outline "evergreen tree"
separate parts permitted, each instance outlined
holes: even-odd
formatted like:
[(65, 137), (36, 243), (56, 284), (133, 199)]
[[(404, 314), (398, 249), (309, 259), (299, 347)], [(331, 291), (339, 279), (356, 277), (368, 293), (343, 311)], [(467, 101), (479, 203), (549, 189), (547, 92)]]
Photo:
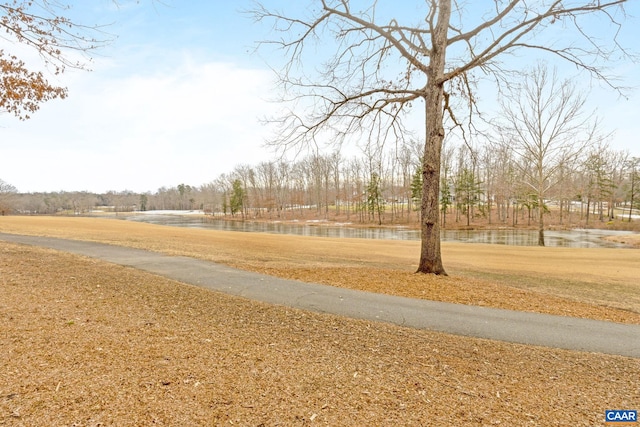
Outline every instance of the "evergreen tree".
[(241, 212), (244, 218), (244, 207), (245, 191), (243, 187), (240, 179), (233, 180), (232, 189), (232, 193), (230, 203), (230, 210), (233, 217), (236, 213)]

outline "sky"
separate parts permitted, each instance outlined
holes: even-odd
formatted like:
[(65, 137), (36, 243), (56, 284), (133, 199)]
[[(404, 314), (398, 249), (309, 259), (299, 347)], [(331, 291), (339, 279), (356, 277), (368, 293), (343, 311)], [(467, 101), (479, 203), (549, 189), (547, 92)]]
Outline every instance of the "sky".
[[(254, 165), (274, 158), (274, 153), (263, 145), (272, 132), (261, 120), (279, 111), (274, 74), (271, 68), (283, 58), (269, 57), (271, 53), (255, 49), (257, 41), (272, 37), (264, 25), (257, 24), (240, 11), (252, 8), (253, 2), (246, 0), (155, 0), (119, 0), (116, 5), (112, 0), (70, 0), (69, 17), (75, 22), (104, 25), (105, 38), (113, 38), (109, 44), (92, 53), (91, 71), (67, 70), (64, 74), (49, 77), (51, 83), (68, 87), (68, 99), (49, 101), (28, 121), (20, 121), (8, 114), (0, 114), (0, 179), (16, 187), (20, 192), (85, 191), (97, 192), (118, 191), (153, 192), (162, 187), (173, 187), (183, 183), (195, 186), (205, 184), (243, 164)], [(584, 87), (590, 92), (589, 105), (596, 109), (605, 130), (614, 133), (609, 142), (614, 150), (629, 150), (633, 156), (640, 156), (640, 71), (637, 64), (627, 64), (616, 70), (626, 86), (636, 87), (625, 100), (599, 85)], [(623, 33), (626, 40), (640, 40), (640, 26), (637, 18), (631, 18)], [(266, 0), (264, 4), (283, 11), (306, 3), (283, 0)], [(0, 48), (16, 50), (35, 65), (37, 56), (0, 38)], [(394, 2), (394, 8), (401, 8), (400, 13), (412, 13), (411, 2)], [(631, 15), (640, 16), (640, 2), (633, 0), (628, 9)]]

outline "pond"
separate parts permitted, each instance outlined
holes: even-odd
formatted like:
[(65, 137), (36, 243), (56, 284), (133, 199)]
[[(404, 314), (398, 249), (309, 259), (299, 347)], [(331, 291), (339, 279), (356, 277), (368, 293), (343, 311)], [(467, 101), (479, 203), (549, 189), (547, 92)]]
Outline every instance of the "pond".
[[(180, 215), (156, 213), (141, 213), (139, 214), (119, 216), (122, 219), (162, 225), (241, 232), (258, 232), (307, 236), (343, 238), (360, 238), (398, 240), (420, 240), (420, 231), (401, 227), (391, 228), (362, 228), (317, 221), (302, 222), (298, 223), (235, 221), (228, 221), (193, 215)], [(537, 230), (529, 230), (496, 229), (497, 230), (442, 230), (441, 235), (442, 241), (511, 245), (520, 246), (537, 246)], [(548, 247), (601, 248), (624, 248), (630, 246), (604, 240), (604, 236), (629, 234), (632, 232), (589, 229), (579, 230), (545, 231), (545, 242)]]

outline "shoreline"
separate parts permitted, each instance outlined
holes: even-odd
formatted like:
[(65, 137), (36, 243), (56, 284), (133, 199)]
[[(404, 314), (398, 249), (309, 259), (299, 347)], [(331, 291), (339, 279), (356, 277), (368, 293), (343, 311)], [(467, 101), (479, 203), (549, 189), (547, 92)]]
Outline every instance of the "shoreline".
[[(82, 215), (76, 215), (81, 217), (100, 218), (127, 219), (118, 217), (118, 215), (135, 216), (144, 216), (200, 218), (209, 223), (218, 221), (222, 222), (246, 224), (265, 224), (316, 227), (323, 227), (370, 230), (386, 230), (419, 231), (419, 225), (399, 223), (393, 224), (377, 224), (339, 221), (335, 219), (283, 219), (251, 218), (247, 219), (212, 216), (201, 211), (139, 211), (126, 213), (109, 213)], [(600, 238), (606, 241), (622, 245), (621, 249), (640, 249), (640, 230), (632, 229), (622, 229), (629, 223), (623, 223), (613, 228), (590, 227), (586, 228), (582, 226), (574, 227), (551, 225), (545, 228), (545, 232), (568, 232), (573, 231), (601, 232), (613, 233)], [(440, 232), (475, 231), (501, 231), (534, 232), (538, 229), (532, 225), (512, 226), (501, 224), (479, 224), (474, 226), (462, 226), (442, 228)], [(640, 229), (640, 222), (630, 224)], [(163, 225), (176, 225), (174, 224), (159, 224)], [(50, 215), (54, 217), (61, 215)]]

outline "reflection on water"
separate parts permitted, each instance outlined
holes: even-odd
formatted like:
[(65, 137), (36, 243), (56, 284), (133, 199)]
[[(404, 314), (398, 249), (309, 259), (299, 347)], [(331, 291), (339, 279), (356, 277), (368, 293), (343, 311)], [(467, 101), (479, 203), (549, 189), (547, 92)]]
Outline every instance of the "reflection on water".
[[(277, 234), (289, 234), (307, 236), (344, 238), (361, 238), (399, 240), (420, 240), (420, 232), (399, 227), (391, 229), (365, 228), (353, 228), (346, 225), (341, 226), (322, 223), (292, 223), (237, 221), (218, 220), (197, 216), (164, 215), (160, 214), (140, 214), (121, 217), (123, 219), (163, 225), (242, 232), (261, 232)], [(441, 236), (443, 241), (449, 241), (473, 243), (498, 244), (521, 246), (537, 246), (537, 230), (517, 230), (505, 229), (503, 230), (443, 230)], [(601, 239), (603, 236), (629, 234), (631, 232), (602, 230), (567, 230), (565, 231), (545, 231), (545, 242), (548, 247), (566, 247), (585, 248), (594, 247), (623, 248), (629, 246)]]
[[(473, 243), (478, 243), (499, 244), (521, 246), (538, 246), (538, 230), (476, 230), (466, 231), (462, 230), (456, 231), (452, 230), (450, 231), (444, 231), (442, 235), (444, 241), (455, 241)], [(622, 248), (630, 246), (602, 239), (606, 236), (629, 234), (631, 232), (621, 231), (597, 230), (574, 230), (552, 231), (545, 230), (545, 245), (549, 247), (600, 248)]]

